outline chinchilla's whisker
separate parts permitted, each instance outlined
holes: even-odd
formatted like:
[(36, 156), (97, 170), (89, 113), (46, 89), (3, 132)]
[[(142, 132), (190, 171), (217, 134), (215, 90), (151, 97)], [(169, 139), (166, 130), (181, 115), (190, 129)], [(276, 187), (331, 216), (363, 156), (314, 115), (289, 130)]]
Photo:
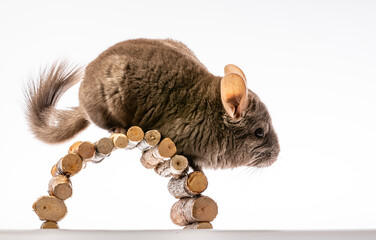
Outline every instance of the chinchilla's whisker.
[(255, 167), (249, 167), (247, 173), (247, 179), (249, 179), (255, 176), (256, 171), (257, 173), (257, 168)]

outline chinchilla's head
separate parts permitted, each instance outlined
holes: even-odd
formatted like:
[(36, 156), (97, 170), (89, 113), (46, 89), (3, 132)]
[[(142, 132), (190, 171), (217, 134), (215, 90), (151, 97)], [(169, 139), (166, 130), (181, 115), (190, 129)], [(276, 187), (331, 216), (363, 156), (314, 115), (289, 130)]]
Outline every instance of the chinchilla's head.
[(231, 158), (231, 161), (228, 161), (227, 167), (249, 166), (256, 167), (267, 167), (274, 163), (277, 159), (280, 149), (277, 135), (273, 127), (270, 115), (266, 107), (254, 92), (248, 90), (244, 73), (239, 68), (234, 65), (227, 65), (225, 68), (225, 75), (221, 81), (221, 98), (224, 111), (223, 119), (226, 129), (226, 145), (225, 154), (226, 158)]

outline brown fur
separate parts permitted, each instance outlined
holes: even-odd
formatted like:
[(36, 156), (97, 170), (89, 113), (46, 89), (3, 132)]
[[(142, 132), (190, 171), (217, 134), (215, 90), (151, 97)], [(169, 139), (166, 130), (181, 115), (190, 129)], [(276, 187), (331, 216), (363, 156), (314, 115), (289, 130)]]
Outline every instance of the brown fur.
[(84, 111), (78, 107), (71, 108), (70, 110), (57, 110), (54, 107), (61, 96), (72, 86), (81, 80), (80, 73), (82, 69), (71, 66), (64, 62), (60, 63), (61, 64), (56, 63), (40, 75), (39, 81), (31, 82), (26, 92), (27, 104), (27, 118), (32, 132), (41, 140), (47, 143), (58, 143), (69, 139), (80, 131), (86, 128), (90, 124), (85, 115), (84, 117)]
[[(239, 119), (233, 119), (226, 114), (222, 105), (220, 87), (221, 77), (213, 76), (190, 50), (182, 43), (168, 39), (164, 40), (136, 39), (118, 43), (104, 52), (88, 65), (79, 92), (80, 106), (69, 111), (55, 110), (54, 105), (62, 93), (78, 80), (78, 71), (68, 70), (63, 64), (52, 67), (48, 74), (43, 75), (38, 85), (31, 88), (29, 95), (28, 115), (31, 128), (36, 136), (46, 142), (54, 143), (69, 139), (88, 125), (88, 120), (102, 128), (110, 130), (138, 125), (144, 130), (157, 129), (164, 136), (169, 137), (176, 143), (179, 154), (186, 155), (194, 168), (230, 168), (247, 165), (259, 167), (271, 165), (277, 158), (279, 151), (278, 139), (272, 125), (268, 111), (257, 95), (249, 90), (249, 103), (245, 116)], [(254, 135), (256, 128), (264, 128), (265, 136), (261, 138)], [(51, 126), (50, 118), (55, 120)]]

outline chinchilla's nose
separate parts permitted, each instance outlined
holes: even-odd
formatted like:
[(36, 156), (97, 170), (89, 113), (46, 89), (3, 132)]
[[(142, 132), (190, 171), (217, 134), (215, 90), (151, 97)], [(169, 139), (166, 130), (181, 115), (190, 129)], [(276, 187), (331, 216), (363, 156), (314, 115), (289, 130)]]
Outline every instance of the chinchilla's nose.
[(261, 161), (256, 165), (254, 166), (260, 168), (267, 167), (271, 166), (273, 163), (277, 161), (280, 150), (279, 144), (277, 141), (277, 144), (273, 146), (273, 149), (269, 151), (267, 151), (260, 153), (260, 157), (264, 159)]

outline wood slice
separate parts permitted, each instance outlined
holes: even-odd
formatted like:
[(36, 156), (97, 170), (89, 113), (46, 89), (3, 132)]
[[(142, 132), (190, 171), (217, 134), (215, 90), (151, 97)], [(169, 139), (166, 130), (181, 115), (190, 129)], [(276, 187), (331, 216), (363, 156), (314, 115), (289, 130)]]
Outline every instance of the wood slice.
[(187, 181), (185, 183), (185, 188), (191, 192), (189, 193), (195, 194), (199, 194), (203, 192), (207, 189), (208, 183), (208, 181), (204, 173), (200, 171), (194, 171), (188, 175)]
[(213, 229), (213, 227), (211, 223), (209, 222), (195, 222), (197, 223), (193, 223), (185, 226), (184, 229)]
[(164, 161), (173, 156), (176, 152), (176, 147), (172, 140), (168, 138), (165, 138), (156, 146), (144, 152), (143, 153), (141, 157), (141, 163), (147, 168), (152, 168), (156, 167), (159, 163)]
[(54, 177), (50, 180), (48, 188), (48, 194), (49, 192), (50, 196), (54, 196), (62, 200), (66, 200), (68, 198), (72, 196), (72, 187), (71, 182), (69, 178), (63, 175), (59, 175)]
[(181, 155), (174, 155), (171, 159), (170, 169), (172, 174), (175, 175), (180, 175), (186, 172), (187, 171), (189, 166), (187, 165), (189, 164), (187, 158)]
[(159, 157), (158, 155), (155, 157), (170, 158), (175, 154), (176, 154), (177, 150), (175, 145), (173, 141), (169, 138), (164, 138), (158, 145), (158, 151)]
[(53, 177), (58, 175), (57, 168), (56, 169), (56, 164), (52, 166), (54, 167), (51, 168), (51, 174)]
[(81, 141), (77, 141), (79, 142), (75, 142), (69, 149), (69, 153), (77, 153), (81, 158), (85, 159), (89, 159), (94, 157), (95, 153), (95, 147), (92, 143), (87, 141), (83, 142)]
[(44, 221), (48, 221), (57, 222), (64, 218), (67, 213), (67, 209), (65, 204), (63, 200), (57, 198), (52, 196), (42, 196), (33, 204), (33, 208), (36, 213), (40, 219), (40, 220)]
[(143, 152), (141, 156), (140, 161), (145, 168), (150, 169), (154, 168), (158, 163), (162, 161), (161, 159), (156, 159), (153, 155), (151, 151), (150, 152), (151, 148), (150, 150)]
[(129, 143), (126, 149), (132, 149), (136, 147), (138, 143), (142, 141), (144, 137), (144, 133), (142, 129), (140, 127), (136, 126), (132, 126), (132, 127), (128, 129), (127, 134), (128, 140), (129, 138)]
[(156, 130), (150, 130), (146, 132), (144, 138), (136, 147), (142, 151), (145, 151), (150, 149), (155, 146), (160, 142), (161, 136), (160, 132)]
[(110, 138), (113, 142), (114, 147), (118, 149), (126, 148), (129, 143), (129, 139), (128, 138), (125, 134), (121, 133), (115, 133), (111, 134)]
[(114, 148), (114, 146), (113, 141), (109, 138), (105, 137), (94, 143), (96, 150), (96, 152), (95, 157), (93, 162), (99, 161), (106, 157), (110, 155), (110, 154)]
[(172, 206), (170, 214), (171, 219), (174, 224), (181, 226), (187, 225), (196, 222), (209, 222), (213, 221), (216, 216), (217, 216), (218, 210), (217, 204), (211, 198), (204, 196), (199, 196), (197, 197), (183, 198), (178, 201)]
[(96, 151), (101, 154), (106, 155), (110, 154), (112, 151), (114, 147), (114, 145), (111, 139), (106, 137), (104, 137), (95, 143)]
[(188, 159), (181, 155), (175, 155), (169, 160), (167, 160), (160, 163), (154, 168), (155, 172), (160, 175), (164, 177), (169, 177), (174, 176), (172, 177), (178, 178), (182, 175), (184, 175), (188, 169)]
[(59, 227), (57, 223), (55, 222), (49, 221), (45, 221), (47, 222), (43, 222), (40, 228), (41, 229), (59, 229)]
[(175, 178), (171, 178), (168, 184), (168, 189), (171, 195), (172, 195), (176, 198), (180, 198), (194, 196), (199, 194), (206, 190), (208, 183), (207, 179), (203, 172), (199, 171), (195, 171), (180, 179)]
[(127, 134), (128, 138), (132, 141), (141, 141), (144, 137), (144, 133), (142, 129), (140, 127), (136, 126), (132, 126), (132, 127), (128, 129)]
[(61, 159), (59, 161), (56, 165), (56, 173), (54, 174), (61, 175), (65, 175), (72, 176), (76, 174), (82, 169), (83, 162), (82, 158), (77, 154), (75, 153), (69, 153)]

